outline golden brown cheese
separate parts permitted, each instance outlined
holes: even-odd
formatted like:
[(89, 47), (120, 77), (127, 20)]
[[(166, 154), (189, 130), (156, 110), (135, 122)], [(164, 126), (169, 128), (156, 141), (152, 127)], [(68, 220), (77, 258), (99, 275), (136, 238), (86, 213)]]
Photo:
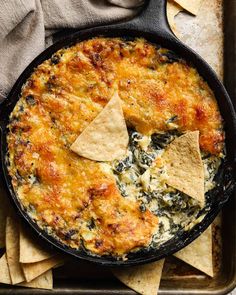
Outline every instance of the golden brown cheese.
[(64, 243), (74, 248), (79, 248), (81, 239), (87, 249), (99, 255), (109, 254), (120, 256), (138, 248), (148, 246), (158, 223), (157, 217), (149, 211), (141, 212), (138, 202), (131, 202), (122, 197), (116, 185), (114, 177), (102, 170), (100, 164), (78, 156), (69, 150), (71, 144), (90, 122), (94, 119), (111, 97), (117, 84), (127, 124), (143, 134), (151, 134), (157, 131), (167, 131), (170, 127), (166, 122), (175, 115), (175, 123), (180, 131), (191, 130), (199, 130), (201, 150), (216, 155), (222, 152), (224, 137), (221, 117), (213, 93), (194, 68), (181, 60), (177, 61), (168, 57), (168, 50), (159, 49), (142, 39), (131, 41), (116, 39), (96, 38), (81, 42), (72, 47), (58, 51), (54, 56), (37, 67), (23, 88), (21, 97), (11, 116), (10, 130), (8, 138), (10, 164), (9, 169), (15, 190), (22, 203), (33, 219)]

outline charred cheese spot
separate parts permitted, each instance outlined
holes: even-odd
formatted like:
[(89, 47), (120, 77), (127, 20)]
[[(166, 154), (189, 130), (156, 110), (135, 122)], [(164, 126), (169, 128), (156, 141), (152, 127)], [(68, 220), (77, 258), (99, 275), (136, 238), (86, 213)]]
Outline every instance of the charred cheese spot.
[(118, 86), (127, 125), (148, 136), (160, 132), (165, 132), (172, 128), (176, 128), (181, 132), (188, 130), (200, 130), (200, 146), (204, 152), (218, 155), (223, 151), (224, 136), (222, 121), (214, 95), (195, 69), (166, 49), (156, 47), (142, 39), (128, 41), (117, 38), (95, 38), (78, 43), (70, 48), (60, 50), (37, 67), (23, 87), (21, 97), (11, 115), (10, 119), (8, 139), (9, 157), (9, 170), (16, 193), (29, 215), (43, 228), (67, 245), (74, 248), (81, 248), (81, 241), (88, 250), (99, 255), (109, 254), (117, 256), (121, 256), (141, 247), (148, 247), (158, 224), (157, 218), (149, 209), (140, 210), (141, 203), (124, 198), (117, 187), (115, 176), (103, 170), (100, 164), (77, 156), (68, 149), (77, 137), (99, 113), (113, 95), (114, 87)]

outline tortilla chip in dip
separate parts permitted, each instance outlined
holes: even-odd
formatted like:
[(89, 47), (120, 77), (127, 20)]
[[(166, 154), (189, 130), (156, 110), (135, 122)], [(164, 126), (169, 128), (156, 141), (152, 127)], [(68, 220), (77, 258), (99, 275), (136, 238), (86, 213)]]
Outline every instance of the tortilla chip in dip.
[(197, 15), (198, 12), (201, 4), (202, 0), (174, 0), (174, 1), (186, 10), (194, 15)]
[(53, 253), (49, 252), (44, 249), (39, 245), (38, 246), (37, 240), (35, 241), (25, 229), (21, 226), (20, 229), (20, 256), (19, 261), (22, 263), (33, 263), (41, 261), (49, 258), (53, 256)]
[(113, 96), (104, 108), (92, 122), (85, 129), (71, 146), (70, 149), (79, 155), (92, 160), (99, 161), (110, 161), (121, 158), (126, 152), (129, 138), (125, 121), (121, 105), (121, 101), (117, 92)]
[(212, 277), (213, 277), (213, 266), (212, 245), (212, 234), (211, 225), (205, 232), (200, 235), (197, 239), (187, 246), (178, 252), (173, 255), (175, 256), (188, 264)]
[(204, 169), (201, 157), (199, 145), (199, 131), (194, 131), (192, 132), (188, 132), (172, 141), (167, 148), (163, 155), (164, 164), (166, 168), (167, 178), (166, 183), (171, 186), (180, 191), (197, 200), (202, 207), (203, 207), (205, 203), (204, 188)]
[(6, 255), (10, 273), (11, 280), (12, 284), (17, 284), (21, 282), (25, 281), (25, 279), (21, 266), (19, 262), (19, 230), (18, 221), (12, 217), (7, 217), (6, 226)]
[(120, 269), (113, 269), (112, 271), (115, 276), (123, 283), (138, 293), (144, 295), (157, 295), (157, 294), (159, 287), (164, 263), (164, 259), (163, 258), (162, 260), (155, 262), (143, 265), (131, 267)]

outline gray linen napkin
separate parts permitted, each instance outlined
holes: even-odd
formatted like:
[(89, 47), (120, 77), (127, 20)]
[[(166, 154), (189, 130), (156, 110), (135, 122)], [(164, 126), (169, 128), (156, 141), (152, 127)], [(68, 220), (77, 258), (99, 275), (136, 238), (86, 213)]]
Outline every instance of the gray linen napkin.
[(145, 0), (50, 0), (0, 0), (0, 93), (0, 99), (5, 98), (7, 94), (20, 74), (29, 63), (41, 52), (45, 49), (46, 45), (50, 44), (48, 37), (50, 38), (51, 34), (58, 30), (65, 28), (76, 28), (80, 29), (86, 27), (110, 23), (133, 17), (138, 12), (138, 7), (142, 5)]

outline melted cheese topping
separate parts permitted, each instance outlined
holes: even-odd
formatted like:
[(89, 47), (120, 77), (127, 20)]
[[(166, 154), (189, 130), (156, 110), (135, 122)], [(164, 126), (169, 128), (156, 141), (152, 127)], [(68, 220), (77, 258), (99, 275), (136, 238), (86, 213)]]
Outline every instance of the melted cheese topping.
[[(218, 155), (222, 152), (224, 137), (221, 117), (213, 93), (194, 68), (165, 49), (159, 49), (142, 39), (127, 42), (121, 39), (95, 38), (90, 40), (81, 42), (69, 48), (60, 50), (47, 60), (37, 67), (22, 89), (21, 97), (11, 115), (8, 136), (9, 158), (9, 170), (14, 188), (20, 200), (30, 216), (41, 226), (70, 247), (80, 248), (82, 243), (85, 248), (95, 254), (121, 256), (142, 247), (149, 246), (158, 224), (158, 219), (150, 210), (140, 211), (140, 202), (136, 200), (127, 200), (120, 193), (113, 174), (101, 164), (78, 156), (68, 149), (78, 136), (98, 114), (109, 100), (114, 92), (113, 88), (117, 84), (127, 125), (148, 136), (158, 131), (164, 132), (176, 128), (181, 132), (188, 130), (200, 130), (200, 148), (207, 153)], [(142, 181), (144, 189), (147, 183), (148, 175), (144, 175)], [(145, 139), (141, 144), (144, 149), (150, 143)]]

